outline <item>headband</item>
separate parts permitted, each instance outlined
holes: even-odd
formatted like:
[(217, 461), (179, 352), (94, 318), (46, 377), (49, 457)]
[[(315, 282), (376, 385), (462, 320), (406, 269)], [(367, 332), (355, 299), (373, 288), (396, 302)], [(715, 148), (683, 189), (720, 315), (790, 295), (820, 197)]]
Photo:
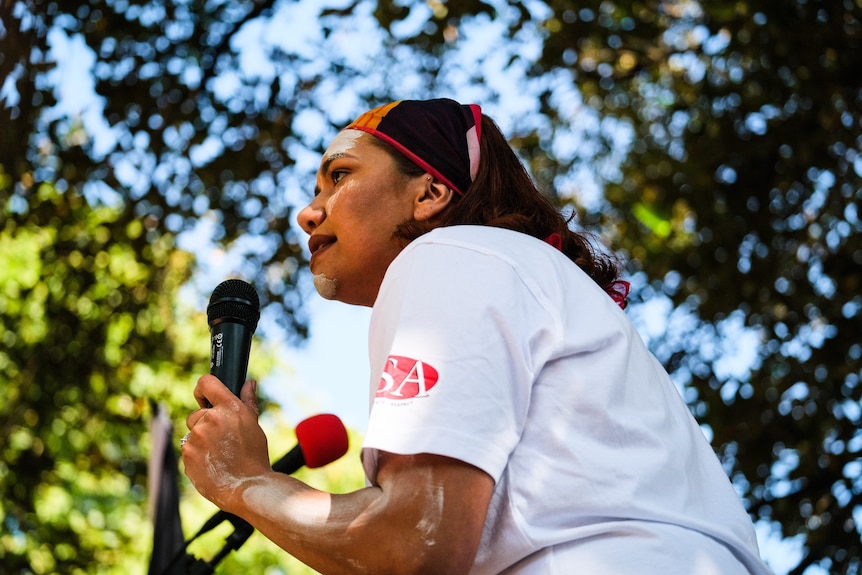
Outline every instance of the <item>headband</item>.
[(359, 130), (369, 133), (387, 142), (413, 162), (461, 195), (465, 193), (474, 179), (478, 169), (482, 110), (477, 104), (463, 105), (449, 99), (433, 99), (429, 100), (403, 100), (384, 105), (364, 113), (345, 128)]

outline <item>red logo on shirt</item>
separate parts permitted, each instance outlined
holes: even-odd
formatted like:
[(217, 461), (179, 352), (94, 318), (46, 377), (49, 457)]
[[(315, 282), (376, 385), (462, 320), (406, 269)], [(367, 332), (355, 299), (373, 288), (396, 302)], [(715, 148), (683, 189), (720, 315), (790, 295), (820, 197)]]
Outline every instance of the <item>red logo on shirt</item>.
[(422, 361), (400, 356), (389, 356), (375, 396), (398, 400), (402, 400), (427, 396), (429, 391), (438, 381), (438, 373), (436, 369)]

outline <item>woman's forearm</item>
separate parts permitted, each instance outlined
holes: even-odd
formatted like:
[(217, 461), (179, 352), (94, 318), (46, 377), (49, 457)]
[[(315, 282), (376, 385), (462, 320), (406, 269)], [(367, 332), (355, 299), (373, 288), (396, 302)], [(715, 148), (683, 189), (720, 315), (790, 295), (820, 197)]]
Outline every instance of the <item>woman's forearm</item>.
[[(319, 491), (289, 476), (273, 472), (247, 481), (239, 488), (228, 511), (242, 517), (287, 552), (325, 575), (441, 573), (449, 574), (466, 573), (473, 561), (481, 528), (464, 519), (465, 514), (474, 515), (469, 501), (445, 501), (446, 482), (455, 477), (446, 469), (424, 467), (422, 482), (418, 481), (419, 476), (401, 471), (400, 467), (410, 468), (406, 461), (399, 461), (394, 474), (379, 487), (369, 487), (346, 494), (331, 494)], [(476, 499), (480, 505), (486, 505), (481, 496)]]
[(272, 473), (246, 481), (239, 490), (229, 511), (245, 519), (264, 535), (296, 558), (324, 574), (357, 573), (385, 573), (384, 566), (379, 565), (379, 557), (367, 551), (376, 548), (363, 529), (364, 519), (382, 495), (380, 488), (367, 488), (344, 495), (334, 495), (317, 490), (287, 475)]

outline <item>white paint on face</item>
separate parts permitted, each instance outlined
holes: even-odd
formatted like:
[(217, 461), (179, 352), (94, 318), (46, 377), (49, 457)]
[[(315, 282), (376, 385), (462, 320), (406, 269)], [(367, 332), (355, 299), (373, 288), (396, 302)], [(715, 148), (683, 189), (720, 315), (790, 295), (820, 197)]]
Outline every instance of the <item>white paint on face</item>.
[(365, 133), (360, 130), (350, 129), (345, 129), (338, 133), (329, 146), (327, 150), (327, 157), (333, 157), (342, 154), (347, 153), (352, 150), (358, 138), (359, 138)]
[[(352, 151), (358, 139), (363, 136), (364, 132), (353, 129), (344, 129), (333, 140), (327, 149), (326, 157), (331, 158), (336, 158), (341, 155), (348, 154)], [(328, 199), (326, 209), (328, 214), (333, 212), (341, 194), (341, 188)]]
[(337, 288), (337, 280), (327, 277), (324, 273), (313, 275), (313, 283), (318, 293), (325, 299), (331, 300), (335, 299)]

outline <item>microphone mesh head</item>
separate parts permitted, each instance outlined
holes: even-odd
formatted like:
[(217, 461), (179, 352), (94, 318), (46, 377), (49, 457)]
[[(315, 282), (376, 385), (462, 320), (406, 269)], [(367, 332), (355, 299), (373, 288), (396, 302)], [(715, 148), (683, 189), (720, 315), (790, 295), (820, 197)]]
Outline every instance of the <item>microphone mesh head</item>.
[(229, 319), (240, 322), (248, 326), (253, 332), (256, 328), (260, 317), (259, 305), (259, 297), (253, 286), (243, 280), (235, 279), (228, 279), (219, 284), (212, 293), (207, 310), (208, 322), (210, 326), (223, 320)]

